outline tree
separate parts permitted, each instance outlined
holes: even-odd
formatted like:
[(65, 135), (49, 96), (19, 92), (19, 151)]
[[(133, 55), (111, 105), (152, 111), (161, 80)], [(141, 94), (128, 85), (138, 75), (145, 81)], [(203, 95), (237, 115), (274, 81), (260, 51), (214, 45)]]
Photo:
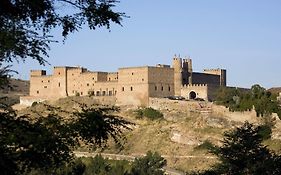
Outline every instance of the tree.
[(38, 61), (39, 63), (44, 65), (47, 61), (42, 57), (48, 56), (49, 44), (56, 41), (50, 34), (52, 30), (57, 27), (61, 27), (62, 31), (62, 35), (65, 39), (71, 33), (79, 30), (83, 26), (87, 24), (89, 28), (94, 30), (97, 27), (103, 27), (110, 28), (110, 22), (111, 22), (121, 25), (122, 18), (125, 17), (125, 13), (115, 12), (112, 10), (118, 1), (114, 0), (0, 0), (0, 62), (9, 62), (24, 60), (29, 57)]
[(130, 122), (124, 120), (119, 117), (107, 114), (108, 108), (103, 109), (99, 108), (92, 108), (82, 109), (82, 111), (74, 113), (75, 118), (73, 120), (66, 122), (56, 113), (53, 108), (50, 108), (50, 114), (46, 117), (41, 117), (35, 120), (31, 120), (26, 116), (16, 116), (16, 113), (12, 111), (5, 111), (0, 113), (1, 120), (0, 125), (0, 169), (3, 170), (1, 174), (21, 174), (24, 172), (28, 172), (33, 169), (39, 169), (50, 173), (60, 167), (73, 160), (73, 151), (76, 147), (80, 146), (81, 142), (94, 146), (104, 146), (109, 137), (113, 137), (116, 142), (120, 143), (119, 141), (123, 136), (122, 134), (124, 129), (129, 129)]
[(135, 160), (132, 165), (132, 172), (130, 172), (134, 175), (163, 175), (164, 173), (165, 172), (161, 169), (166, 165), (166, 160), (157, 153), (158, 152), (153, 153), (150, 151), (148, 152), (147, 152), (146, 156), (139, 158), (135, 159)]
[(269, 150), (266, 146), (262, 145), (263, 137), (260, 133), (261, 127), (259, 126), (256, 127), (249, 123), (245, 122), (242, 127), (238, 128), (233, 131), (224, 133), (223, 145), (220, 147), (213, 147), (210, 151), (218, 156), (220, 162), (210, 170), (202, 174), (235, 174), (239, 175), (244, 174), (249, 174), (253, 175), (260, 174), (268, 174), (268, 175), (281, 173), (281, 156), (274, 153)]
[[(73, 156), (72, 150), (82, 141), (92, 145), (101, 146), (105, 144), (109, 137), (113, 137), (117, 143), (122, 135), (123, 129), (128, 129), (129, 122), (111, 115), (107, 115), (105, 110), (86, 109), (79, 113), (76, 113), (77, 118), (69, 123), (64, 123), (60, 116), (52, 113), (46, 118), (42, 118), (34, 122), (30, 120), (25, 116), (17, 116), (15, 112), (6, 106), (1, 106), (0, 117), (1, 117), (0, 126), (0, 162), (1, 174), (22, 174), (23, 171), (28, 171), (34, 168), (39, 168), (43, 169), (54, 168), (72, 160)], [(18, 61), (24, 61), (28, 58), (31, 58), (43, 65), (48, 62), (43, 57), (48, 56), (49, 44), (52, 42), (57, 42), (50, 33), (57, 27), (61, 27), (64, 40), (71, 33), (77, 31), (85, 25), (94, 30), (97, 27), (105, 27), (109, 30), (111, 22), (121, 25), (122, 18), (125, 17), (125, 13), (114, 12), (113, 8), (118, 1), (114, 0), (0, 0), (0, 67), (4, 63)], [(0, 85), (6, 85), (10, 71), (9, 66), (0, 69)]]
[(94, 158), (90, 159), (90, 162), (85, 172), (84, 171), (84, 175), (105, 175), (110, 173), (111, 167), (111, 166), (106, 159), (105, 159), (100, 155), (95, 156)]
[(279, 105), (277, 100), (277, 96), (274, 94), (272, 94), (264, 88), (257, 84), (252, 86), (250, 90), (246, 91), (244, 91), (232, 88), (226, 88), (224, 87), (219, 90), (216, 97), (216, 103), (219, 104), (224, 105), (229, 108), (230, 111), (246, 111), (251, 110), (254, 105), (257, 116), (267, 116), (272, 114), (273, 113), (277, 113), (280, 117), (281, 115), (281, 109)]

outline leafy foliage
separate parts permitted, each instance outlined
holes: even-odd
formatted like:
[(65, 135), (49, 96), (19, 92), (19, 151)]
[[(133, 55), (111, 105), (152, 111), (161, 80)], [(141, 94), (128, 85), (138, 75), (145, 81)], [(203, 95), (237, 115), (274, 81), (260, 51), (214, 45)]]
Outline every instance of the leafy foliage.
[(217, 94), (216, 99), (216, 103), (219, 104), (229, 107), (230, 111), (248, 111), (252, 109), (254, 107), (257, 113), (257, 116), (264, 116), (273, 113), (277, 113), (280, 117), (281, 115), (281, 108), (278, 103), (277, 101), (276, 94), (272, 94), (259, 85), (253, 85), (249, 91), (243, 91), (238, 89), (230, 88), (221, 88)]
[(160, 175), (164, 174), (164, 171), (162, 169), (166, 164), (166, 160), (157, 153), (158, 152), (153, 153), (149, 151), (145, 157), (138, 158), (133, 162), (132, 167), (132, 174), (135, 175)]
[(109, 173), (111, 169), (111, 167), (108, 161), (101, 156), (99, 155), (95, 156), (92, 160), (91, 158), (89, 163), (84, 173), (84, 175), (91, 175), (93, 174), (98, 175), (109, 174)]
[(94, 175), (92, 174), (99, 175), (124, 175), (129, 173), (131, 167), (129, 162), (125, 160), (110, 160), (106, 159), (99, 155), (98, 155), (93, 158), (83, 158), (83, 162), (84, 162), (86, 166), (85, 170), (84, 175)]
[(42, 56), (48, 56), (49, 43), (56, 42), (50, 34), (52, 29), (59, 27), (62, 29), (62, 36), (65, 38), (71, 33), (79, 30), (83, 25), (87, 24), (89, 28), (94, 30), (97, 27), (101, 27), (105, 26), (108, 30), (110, 27), (110, 22), (122, 25), (121, 24), (122, 17), (125, 17), (124, 13), (116, 12), (113, 11), (114, 6), (119, 1), (113, 0), (35, 0), (0, 0), (0, 62), (10, 62), (21, 59), (24, 61), (28, 56), (42, 64), (48, 63)]
[(119, 140), (123, 138), (122, 131), (125, 130), (130, 130), (130, 129), (129, 125), (133, 125), (133, 123), (127, 121), (119, 117), (109, 114), (108, 113), (108, 112), (113, 110), (117, 110), (117, 109), (113, 107), (95, 108), (89, 108), (83, 107), (81, 112), (75, 112), (74, 115), (77, 116), (77, 120), (73, 123), (70, 124), (71, 128), (74, 128), (75, 133), (74, 134), (91, 144), (101, 146), (105, 144), (107, 140), (111, 137), (113, 138), (115, 142), (121, 144)]
[(37, 169), (46, 170), (54, 168), (55, 169), (69, 162), (73, 159), (73, 149), (80, 145), (81, 142), (94, 146), (103, 146), (110, 137), (113, 137), (115, 141), (121, 144), (120, 140), (124, 139), (122, 134), (124, 129), (130, 129), (129, 126), (131, 123), (118, 117), (105, 113), (110, 109), (96, 109), (91, 108), (87, 109), (82, 109), (82, 111), (74, 113), (77, 118), (66, 123), (60, 116), (55, 113), (51, 113), (46, 117), (41, 117), (34, 121), (30, 120), (27, 116), (23, 116), (17, 117), (13, 111), (0, 112), (1, 121), (0, 126), (1, 131), (0, 134), (0, 154), (2, 155), (0, 158), (0, 168), (6, 170), (3, 174), (12, 174), (24, 172), (27, 172), (33, 169)]
[(151, 120), (155, 120), (164, 118), (163, 117), (163, 114), (161, 112), (150, 107), (148, 108), (138, 109), (136, 112), (137, 118), (141, 118), (145, 117)]
[(261, 127), (256, 127), (246, 121), (243, 126), (231, 132), (227, 132), (224, 134), (223, 145), (211, 150), (212, 153), (216, 154), (221, 162), (208, 171), (202, 174), (281, 174), (281, 156), (277, 155), (273, 153), (266, 147), (262, 145), (263, 138), (260, 134)]
[[(58, 175), (83, 175), (85, 171), (86, 167), (86, 166), (82, 161), (81, 159), (75, 159), (75, 160), (63, 166), (58, 169), (57, 169), (55, 173)], [(42, 172), (36, 173), (39, 174), (46, 174), (49, 172), (45, 172), (45, 173), (41, 171)], [(29, 175), (31, 175), (30, 173)]]

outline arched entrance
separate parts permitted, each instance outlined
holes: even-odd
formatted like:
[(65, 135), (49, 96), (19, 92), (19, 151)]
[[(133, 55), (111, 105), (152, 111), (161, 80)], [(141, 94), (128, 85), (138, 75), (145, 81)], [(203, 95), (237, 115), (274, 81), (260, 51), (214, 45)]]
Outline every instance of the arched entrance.
[(189, 99), (195, 99), (196, 97), (196, 93), (193, 91), (192, 90), (189, 94)]

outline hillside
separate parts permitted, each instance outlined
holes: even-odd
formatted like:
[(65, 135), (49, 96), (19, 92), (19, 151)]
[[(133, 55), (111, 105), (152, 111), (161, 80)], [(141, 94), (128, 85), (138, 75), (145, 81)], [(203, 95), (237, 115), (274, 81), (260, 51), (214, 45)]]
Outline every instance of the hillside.
[(276, 94), (281, 92), (281, 87), (274, 87), (267, 90), (272, 93), (276, 93)]
[[(20, 96), (28, 95), (29, 93), (29, 81), (22, 80), (18, 79), (9, 79), (9, 83), (8, 86), (4, 87), (5, 88), (0, 89), (0, 97), (3, 102), (8, 105), (11, 105), (19, 103), (19, 100)], [(4, 97), (8, 97), (9, 98), (4, 98)]]
[[(205, 150), (196, 148), (207, 140), (219, 146), (223, 132), (241, 125), (246, 120), (256, 123), (261, 123), (263, 119), (255, 117), (253, 112), (237, 113), (239, 112), (231, 113), (221, 106), (217, 106), (211, 103), (191, 101), (182, 101), (162, 99), (154, 99), (153, 108), (159, 109), (164, 115), (164, 119), (153, 121), (146, 119), (136, 119), (136, 108), (123, 106), (119, 110), (113, 113), (135, 123), (131, 131), (125, 133), (127, 139), (122, 148), (118, 147), (111, 141), (106, 149), (98, 150), (99, 152), (129, 155), (144, 155), (148, 150), (157, 151), (168, 160), (168, 166), (182, 171), (195, 170), (199, 170), (206, 169), (218, 160)], [(94, 105), (95, 103), (93, 99), (89, 97), (68, 97), (54, 102), (50, 102), (45, 104), (41, 103), (20, 111), (20, 114), (26, 113), (33, 114), (30, 116), (37, 117), (47, 115), (48, 111), (48, 105), (56, 106), (66, 111), (80, 110), (77, 102), (89, 105)], [(274, 139), (266, 142), (269, 146), (279, 152), (281, 152), (280, 120), (276, 119), (276, 127), (274, 130)], [(89, 148), (79, 148), (78, 151), (89, 151)], [(68, 113), (64, 113), (65, 118), (69, 117)]]

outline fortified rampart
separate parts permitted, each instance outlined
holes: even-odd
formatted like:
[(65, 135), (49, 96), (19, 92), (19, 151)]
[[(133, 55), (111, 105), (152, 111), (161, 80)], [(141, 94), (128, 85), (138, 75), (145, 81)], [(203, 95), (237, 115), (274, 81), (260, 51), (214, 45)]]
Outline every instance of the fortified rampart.
[(212, 100), (214, 92), (218, 87), (226, 85), (226, 71), (222, 69), (206, 69), (203, 73), (193, 72), (192, 61), (190, 58), (184, 59), (175, 56), (172, 62), (172, 66), (163, 64), (158, 64), (155, 66), (145, 66), (137, 67), (119, 68), (117, 72), (94, 72), (81, 67), (74, 67), (62, 66), (54, 67), (53, 74), (51, 75), (47, 75), (45, 70), (32, 70), (30, 74), (30, 97), (22, 97), (21, 103), (26, 103), (26, 100), (30, 101), (32, 99), (55, 99), (70, 96), (81, 96), (90, 95), (99, 97), (102, 96), (114, 96), (116, 100), (116, 104), (123, 105), (128, 105), (147, 106), (149, 103), (149, 97), (157, 97), (159, 98), (175, 96), (182, 96), (189, 99), (201, 98), (207, 100)]

